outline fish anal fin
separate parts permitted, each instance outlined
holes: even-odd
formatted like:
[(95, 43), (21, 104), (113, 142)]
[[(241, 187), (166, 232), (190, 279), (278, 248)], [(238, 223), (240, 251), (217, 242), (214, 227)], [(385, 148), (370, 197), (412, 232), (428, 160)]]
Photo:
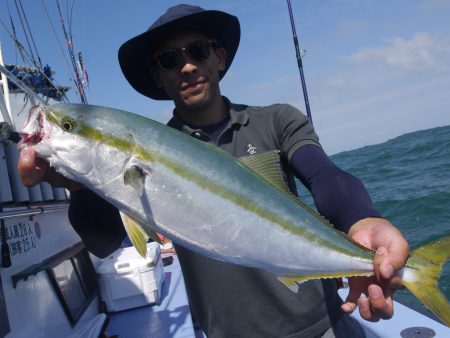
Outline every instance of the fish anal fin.
[(300, 285), (305, 282), (309, 280), (318, 279), (337, 278), (348, 277), (365, 276), (369, 276), (373, 275), (373, 272), (361, 272), (351, 272), (335, 273), (321, 274), (313, 275), (291, 276), (277, 276), (277, 279), (283, 284), (294, 292), (297, 293)]
[(296, 294), (300, 285), (310, 279), (308, 278), (310, 277), (306, 278), (305, 276), (292, 277), (294, 276), (281, 276), (277, 277), (278, 280)]
[(126, 232), (129, 238), (133, 245), (142, 257), (146, 257), (147, 249), (147, 244), (148, 236), (140, 224), (131, 217), (121, 211), (120, 214)]

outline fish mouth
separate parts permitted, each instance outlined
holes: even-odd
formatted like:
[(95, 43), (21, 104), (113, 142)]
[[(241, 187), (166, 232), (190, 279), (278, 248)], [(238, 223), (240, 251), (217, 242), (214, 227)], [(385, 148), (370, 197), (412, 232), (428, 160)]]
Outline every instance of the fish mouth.
[(18, 148), (21, 149), (26, 148), (24, 147), (35, 145), (41, 142), (45, 137), (45, 131), (44, 129), (45, 119), (42, 108), (38, 106), (30, 108), (29, 116), (24, 126), (20, 131), (21, 140), (18, 144)]
[(18, 145), (19, 149), (20, 149), (24, 148), (28, 146), (35, 145), (42, 141), (43, 137), (43, 134), (41, 133), (35, 133), (30, 135), (30, 134), (25, 133), (21, 132), (22, 139), (19, 143)]

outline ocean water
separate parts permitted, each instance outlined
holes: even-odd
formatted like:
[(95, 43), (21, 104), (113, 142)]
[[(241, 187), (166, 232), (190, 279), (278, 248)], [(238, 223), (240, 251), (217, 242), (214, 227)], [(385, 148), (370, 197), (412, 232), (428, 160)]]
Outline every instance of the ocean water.
[[(377, 210), (400, 229), (408, 241), (412, 249), (450, 233), (450, 125), (406, 134), (381, 144), (369, 146), (354, 150), (340, 153), (332, 156), (332, 160), (341, 168), (361, 179), (368, 190)], [(440, 288), (450, 300), (450, 263), (446, 262), (440, 280)], [(395, 293), (395, 299), (399, 300), (410, 305), (424, 309), (420, 303), (406, 289)], [(305, 198), (304, 192), (300, 195)], [(310, 204), (311, 199), (306, 197)]]

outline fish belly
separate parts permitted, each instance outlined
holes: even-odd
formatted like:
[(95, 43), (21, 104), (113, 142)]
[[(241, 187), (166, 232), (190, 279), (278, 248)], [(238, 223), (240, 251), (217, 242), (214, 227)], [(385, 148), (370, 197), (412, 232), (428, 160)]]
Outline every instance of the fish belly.
[[(165, 168), (152, 167), (152, 173), (146, 177), (144, 195), (139, 197), (135, 191), (129, 191), (124, 198), (124, 204), (133, 205), (132, 215), (142, 220), (155, 230), (161, 232), (179, 244), (205, 256), (237, 264), (260, 268), (282, 275), (315, 274), (322, 272), (339, 271), (372, 271), (372, 263), (367, 260), (347, 256), (299, 236), (254, 212), (250, 209), (238, 204), (171, 172)], [(130, 203), (131, 194), (137, 201)], [(130, 190), (130, 186), (123, 188)]]

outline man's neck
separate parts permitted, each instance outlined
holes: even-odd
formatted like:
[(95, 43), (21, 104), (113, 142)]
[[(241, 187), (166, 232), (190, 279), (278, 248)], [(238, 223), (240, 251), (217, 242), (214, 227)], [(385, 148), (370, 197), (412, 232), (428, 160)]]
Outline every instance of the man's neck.
[(225, 102), (221, 96), (217, 97), (219, 98), (212, 102), (207, 106), (199, 109), (191, 110), (175, 108), (175, 112), (179, 118), (189, 125), (202, 126), (211, 125), (221, 121), (227, 116), (228, 112), (228, 108)]

